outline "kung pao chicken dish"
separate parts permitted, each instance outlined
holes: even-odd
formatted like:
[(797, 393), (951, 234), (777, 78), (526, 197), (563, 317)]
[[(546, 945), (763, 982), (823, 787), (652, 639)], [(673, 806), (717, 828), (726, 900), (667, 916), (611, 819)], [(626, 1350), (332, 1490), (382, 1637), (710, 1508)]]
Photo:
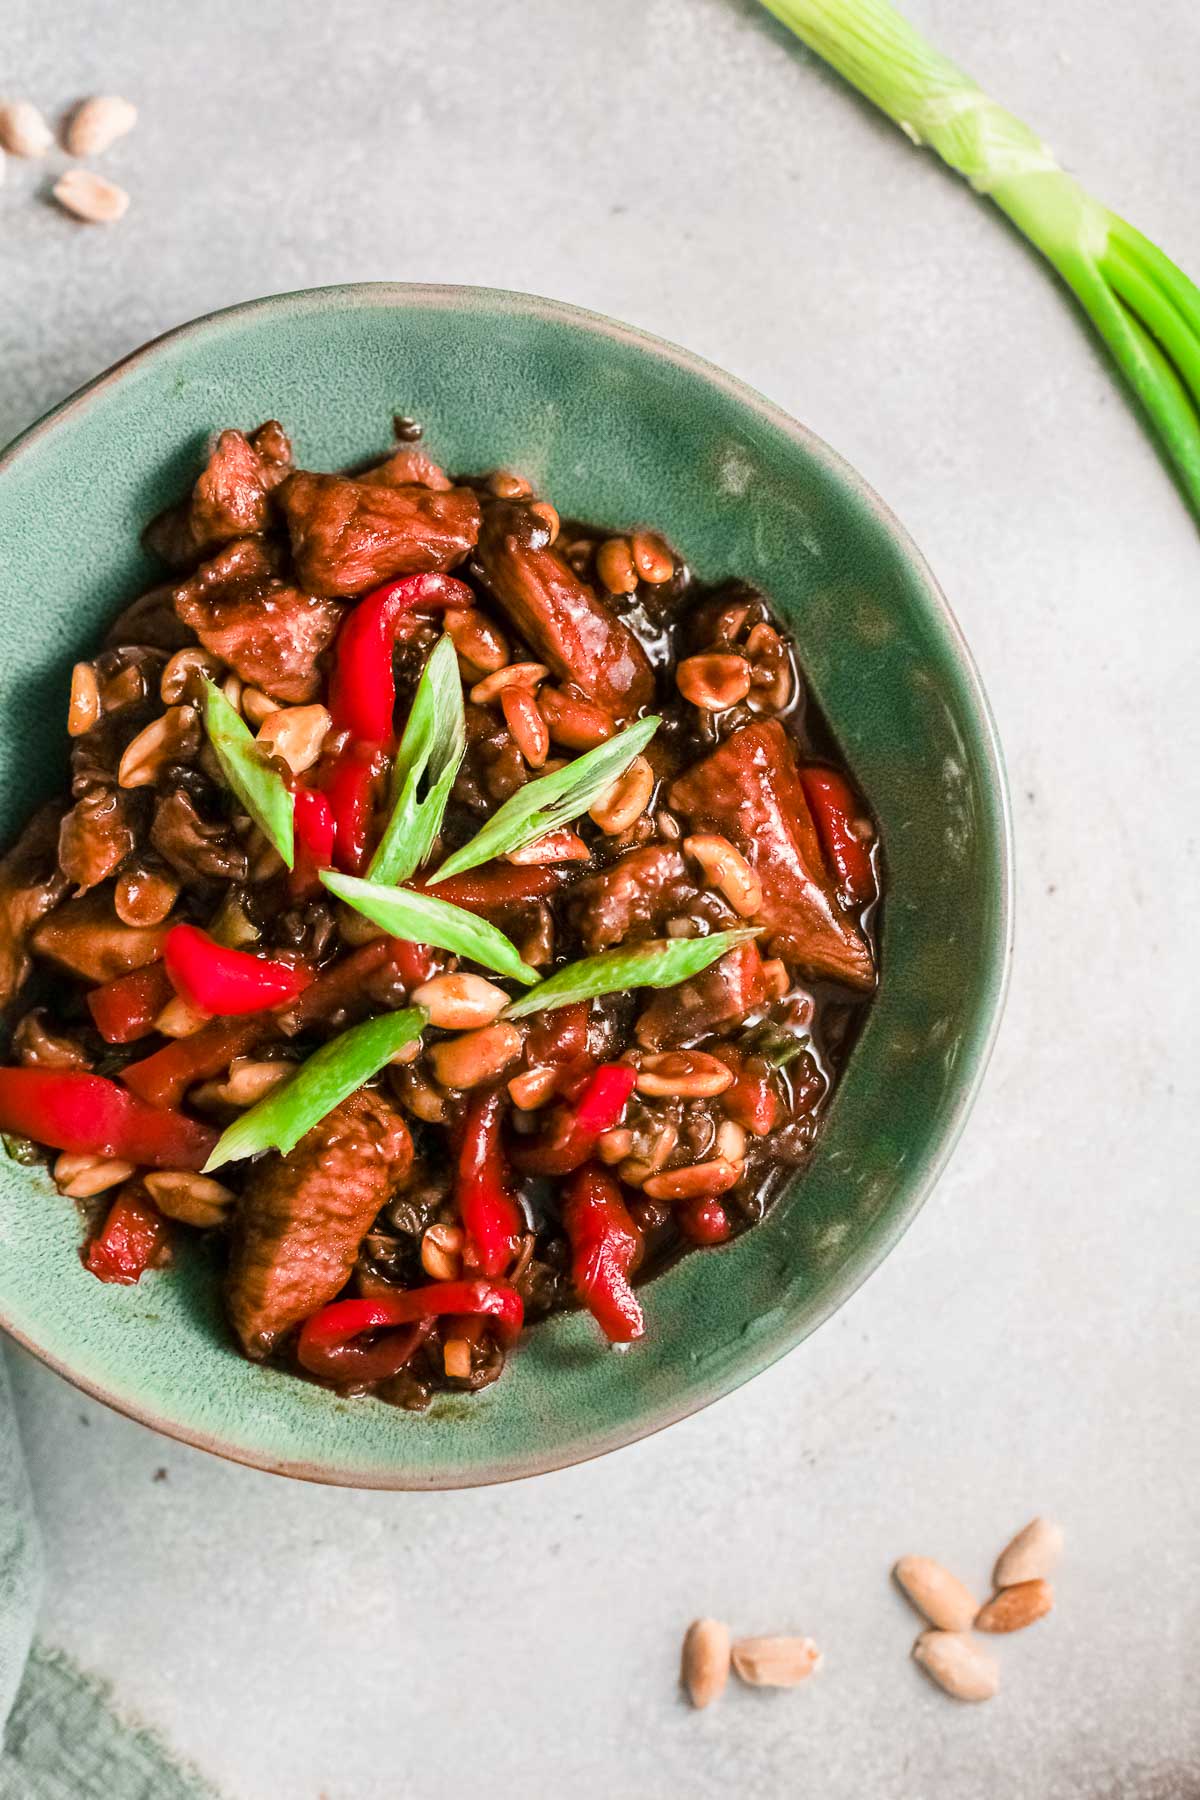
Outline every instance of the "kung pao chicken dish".
[(563, 518), (516, 473), (450, 478), (426, 453), (418, 426), (399, 418), (393, 454), (353, 475), (300, 470), (280, 423), (221, 433), (191, 491), (144, 533), (165, 578), (117, 618), (100, 653), (74, 666), (68, 708), (70, 794), (39, 812), (0, 864), (0, 999), (10, 1027), (0, 1081), (0, 1128), (10, 1158), (49, 1162), (58, 1190), (85, 1208), (84, 1265), (99, 1281), (132, 1284), (168, 1260), (180, 1225), (220, 1235), (227, 1315), (241, 1350), (337, 1388), (420, 1409), (438, 1390), (474, 1391), (496, 1379), (523, 1325), (576, 1305), (617, 1345), (644, 1333), (637, 1282), (691, 1249), (713, 1250), (761, 1218), (785, 1176), (805, 1159), (876, 982), (881, 864), (876, 830), (807, 694), (788, 636), (763, 595), (739, 581), (705, 587), (652, 528), (616, 534)]

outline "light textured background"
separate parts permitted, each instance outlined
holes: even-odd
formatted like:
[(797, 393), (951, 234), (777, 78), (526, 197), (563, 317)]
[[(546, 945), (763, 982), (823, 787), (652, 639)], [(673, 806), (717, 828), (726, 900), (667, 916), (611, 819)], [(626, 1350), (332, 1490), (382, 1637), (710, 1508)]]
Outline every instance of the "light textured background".
[[(145, 338), (203, 311), (273, 290), (366, 278), (484, 282), (576, 300), (674, 338), (752, 382), (830, 440), (882, 491), (931, 558), (981, 663), (1007, 747), (1018, 835), (1018, 953), (1009, 1011), (983, 1097), (950, 1173), (890, 1262), (819, 1336), (744, 1392), (658, 1439), (592, 1466), (505, 1491), (413, 1498), (307, 1489), (218, 1463), (108, 1414), (22, 1356), (13, 1368), (51, 1572), (44, 1635), (113, 1681), (121, 1705), (160, 1728), (238, 1800), (453, 1800), (570, 1792), (579, 1799), (813, 1795), (844, 1800), (1190, 1800), (1199, 1793), (1196, 1270), (1200, 1097), (1194, 927), (1198, 907), (1200, 539), (1067, 301), (1000, 221), (815, 67), (750, 0), (455, 0), (7, 2), (0, 84), (54, 108), (96, 88), (128, 93), (144, 119), (105, 165), (135, 196), (118, 231), (84, 231), (34, 199), (45, 173), (11, 163), (0, 203), (0, 441)], [(950, 52), (1046, 133), (1069, 165), (1195, 272), (1200, 266), (1195, 187), (1200, 16), (1189, 0), (1143, 0), (1135, 12), (1078, 0), (913, 0), (912, 12)], [(1054, 1618), (1000, 1647), (1005, 1691), (989, 1708), (956, 1708), (927, 1687), (906, 1659), (915, 1625), (886, 1581), (898, 1553), (924, 1549), (980, 1584), (1006, 1535), (1037, 1508), (1059, 1515), (1071, 1540)], [(683, 1710), (672, 1687), (680, 1628), (704, 1609), (751, 1631), (795, 1627), (820, 1639), (828, 1664), (810, 1692), (734, 1693), (703, 1718)]]

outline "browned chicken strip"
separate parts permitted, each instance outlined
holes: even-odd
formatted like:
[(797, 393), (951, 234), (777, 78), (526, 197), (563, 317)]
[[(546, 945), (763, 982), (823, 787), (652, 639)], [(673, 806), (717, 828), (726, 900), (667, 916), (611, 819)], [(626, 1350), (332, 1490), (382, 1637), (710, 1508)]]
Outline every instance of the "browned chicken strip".
[(269, 496), (292, 470), (291, 446), (280, 424), (271, 419), (249, 437), (237, 430), (222, 431), (188, 499), (156, 516), (144, 533), (145, 545), (173, 568), (186, 569), (207, 553), (234, 538), (265, 532), (270, 521)]
[(391, 578), (410, 574), (448, 571), (463, 561), (478, 539), (481, 515), (479, 501), (470, 489), (458, 487), (436, 492), (425, 485), (386, 485), (378, 480), (362, 481), (335, 475), (300, 472), (290, 477), (279, 492), (289, 529), (293, 559), (300, 582), (315, 595), (354, 597)]
[(268, 552), (258, 540), (245, 537), (229, 545), (174, 591), (177, 616), (191, 627), (202, 644), (232, 667), (242, 680), (281, 702), (296, 704), (312, 699), (320, 691), (321, 673), (317, 660), (335, 638), (342, 610), (333, 600), (315, 597), (277, 578)]
[(763, 885), (763, 905), (757, 917), (775, 935), (784, 951), (811, 975), (829, 977), (859, 988), (871, 988), (876, 977), (870, 948), (850, 918), (840, 909), (798, 773), (795, 749), (781, 724), (773, 718), (742, 727), (672, 784), (670, 802), (696, 828), (723, 834), (747, 858)]
[(647, 655), (634, 634), (549, 545), (549, 534), (544, 522), (524, 506), (501, 502), (488, 507), (478, 553), (480, 567), (492, 593), (519, 632), (556, 674), (620, 719), (631, 717), (652, 702), (655, 682)]
[(255, 1167), (239, 1204), (226, 1291), (230, 1319), (247, 1355), (264, 1358), (284, 1334), (334, 1298), (349, 1278), (362, 1241), (380, 1209), (410, 1173), (413, 1152), (410, 1134), (399, 1109), (378, 1091), (361, 1090), (320, 1121), (286, 1158), (273, 1154)]

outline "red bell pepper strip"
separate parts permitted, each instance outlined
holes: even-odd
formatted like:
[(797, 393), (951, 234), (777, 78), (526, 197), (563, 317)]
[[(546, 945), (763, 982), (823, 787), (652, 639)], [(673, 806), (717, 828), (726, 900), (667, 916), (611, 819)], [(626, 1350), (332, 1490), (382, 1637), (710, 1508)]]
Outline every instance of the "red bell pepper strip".
[(598, 1164), (586, 1164), (573, 1175), (568, 1185), (561, 1218), (571, 1244), (573, 1281), (579, 1297), (612, 1342), (630, 1342), (644, 1335), (643, 1312), (629, 1281), (629, 1274), (641, 1253), (643, 1238), (626, 1208), (618, 1182)]
[(367, 858), (377, 785), (388, 761), (378, 745), (350, 745), (337, 756), (324, 778), (324, 791), (334, 822), (334, 861), (346, 873), (361, 874)]
[(164, 963), (176, 991), (200, 1010), (214, 1016), (247, 1015), (290, 1003), (313, 982), (313, 971), (306, 965), (271, 960), (219, 944), (206, 933), (190, 924), (173, 926), (164, 946)]
[(297, 846), (303, 848), (312, 858), (318, 867), (327, 867), (331, 863), (335, 834), (335, 822), (328, 796), (311, 788), (298, 785), (294, 791), (294, 824)]
[(91, 990), (87, 995), (87, 1003), (98, 1031), (107, 1042), (115, 1044), (131, 1043), (153, 1031), (155, 1020), (171, 998), (173, 990), (164, 963), (158, 962), (109, 981)]
[(118, 1158), (136, 1165), (185, 1169), (201, 1169), (216, 1141), (217, 1133), (182, 1114), (149, 1106), (113, 1081), (91, 1074), (22, 1068), (4, 1068), (0, 1070), (0, 1131), (24, 1135), (43, 1145), (75, 1154), (92, 1154)]
[(589, 1075), (574, 1107), (560, 1115), (557, 1123), (547, 1136), (535, 1142), (518, 1142), (513, 1148), (513, 1160), (524, 1173), (561, 1177), (579, 1168), (593, 1155), (599, 1135), (618, 1124), (636, 1084), (637, 1071), (627, 1063), (600, 1065)]
[(348, 613), (338, 636), (329, 702), (334, 731), (347, 730), (353, 739), (378, 746), (392, 736), (395, 693), (392, 653), (399, 623), (406, 612), (473, 606), (474, 596), (464, 583), (446, 575), (431, 573), (393, 579), (364, 596)]
[(675, 1215), (680, 1231), (694, 1243), (701, 1246), (711, 1246), (727, 1241), (731, 1235), (732, 1228), (725, 1209), (714, 1196), (693, 1201), (679, 1208)]
[(316, 887), (318, 870), (332, 866), (335, 835), (335, 823), (332, 808), (326, 794), (298, 784), (293, 790), (294, 808), (294, 863), (289, 885), (293, 894), (306, 894)]
[(297, 1344), (297, 1359), (308, 1372), (326, 1379), (341, 1381), (377, 1381), (395, 1373), (411, 1358), (421, 1338), (405, 1331), (398, 1346), (385, 1340), (373, 1345), (355, 1342), (365, 1334), (405, 1326), (423, 1326), (426, 1332), (434, 1317), (461, 1314), (486, 1318), (499, 1342), (506, 1345), (520, 1333), (524, 1315), (523, 1302), (514, 1287), (477, 1280), (462, 1280), (431, 1285), (385, 1297), (333, 1301), (303, 1324)]
[(486, 915), (552, 895), (573, 879), (579, 870), (548, 865), (523, 866), (492, 862), (435, 884), (416, 882), (411, 884), (418, 892), (427, 893), (473, 913)]
[(465, 1116), (457, 1167), (455, 1198), (468, 1243), (468, 1255), (486, 1277), (498, 1276), (511, 1261), (524, 1220), (513, 1190), (512, 1178), (500, 1136), (507, 1103), (502, 1089), (477, 1093), (469, 1102)]
[(112, 1205), (100, 1230), (87, 1247), (84, 1258), (86, 1268), (102, 1282), (123, 1285), (135, 1285), (147, 1269), (158, 1266), (167, 1259), (169, 1248), (169, 1229), (166, 1219), (134, 1188), (123, 1191)]
[(801, 782), (826, 855), (836, 873), (840, 890), (851, 904), (864, 905), (876, 898), (877, 890), (870, 849), (874, 834), (850, 785), (841, 774), (824, 767), (808, 767), (801, 770)]
[(157, 1108), (178, 1107), (189, 1086), (223, 1073), (236, 1056), (247, 1054), (273, 1028), (274, 1020), (264, 1015), (250, 1015), (234, 1020), (214, 1019), (186, 1038), (179, 1039), (122, 1071), (122, 1081), (135, 1094)]

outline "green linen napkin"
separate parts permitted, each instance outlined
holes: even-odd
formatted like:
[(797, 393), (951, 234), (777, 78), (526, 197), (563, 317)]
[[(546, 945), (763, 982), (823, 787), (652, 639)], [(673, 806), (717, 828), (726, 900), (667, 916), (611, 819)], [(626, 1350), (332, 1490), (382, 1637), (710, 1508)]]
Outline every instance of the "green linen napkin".
[(0, 1341), (0, 1742), (0, 1800), (219, 1800), (215, 1790), (194, 1772), (181, 1767), (155, 1735), (124, 1722), (112, 1707), (102, 1684), (77, 1670), (66, 1657), (33, 1641), (41, 1588), (41, 1556), (30, 1491), (22, 1459), (3, 1348)]

